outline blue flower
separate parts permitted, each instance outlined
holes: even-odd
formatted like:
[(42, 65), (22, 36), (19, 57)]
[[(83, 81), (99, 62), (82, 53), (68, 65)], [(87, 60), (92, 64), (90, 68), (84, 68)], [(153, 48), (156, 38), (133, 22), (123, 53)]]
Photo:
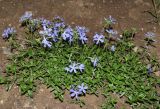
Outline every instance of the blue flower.
[(64, 22), (55, 22), (54, 24), (54, 28), (59, 29), (60, 28), (64, 28), (65, 26)]
[(22, 16), (21, 16), (19, 21), (22, 22), (24, 22), (28, 20), (32, 19), (32, 12), (30, 11), (26, 11), (28, 12), (24, 12), (26, 13)]
[(65, 29), (63, 34), (62, 35), (63, 40), (68, 41), (69, 41), (70, 45), (72, 41), (73, 43), (73, 32), (72, 28), (69, 27)]
[(119, 33), (115, 30), (111, 29), (106, 29), (106, 32), (112, 35), (117, 35)]
[(100, 35), (96, 33), (93, 37), (94, 44), (95, 42), (97, 45), (103, 43), (104, 43), (104, 41), (105, 37), (102, 35)]
[(110, 15), (108, 19), (112, 24), (115, 24), (116, 23), (116, 19), (115, 19)]
[(150, 40), (155, 41), (153, 38), (157, 35), (156, 34), (152, 32), (147, 32), (145, 35), (146, 38)]
[(39, 19), (33, 19), (29, 21), (31, 22), (29, 23), (31, 24), (27, 25), (30, 32), (32, 32), (32, 33), (38, 29), (38, 26), (40, 23)]
[(79, 36), (86, 36), (86, 34), (88, 31), (89, 30), (84, 27), (76, 26), (76, 31), (77, 31)]
[(64, 28), (65, 26), (64, 19), (58, 16), (57, 15), (54, 19), (54, 28), (59, 28), (57, 29), (61, 28)]
[(88, 41), (88, 37), (87, 39), (86, 34), (88, 31), (85, 27), (76, 26), (76, 30), (78, 34), (79, 38), (79, 39), (83, 45), (85, 43)]
[(53, 41), (56, 42), (58, 41), (59, 30), (55, 29), (54, 29), (50, 35), (51, 36)]
[(9, 27), (5, 29), (2, 34), (2, 37), (5, 39), (9, 38), (11, 36), (16, 33), (16, 31), (13, 27)]
[(81, 93), (86, 94), (86, 90), (88, 89), (88, 86), (84, 86), (84, 83), (80, 84), (82, 85), (78, 85), (79, 93), (83, 94)]
[(44, 37), (42, 41), (42, 43), (44, 48), (51, 48), (52, 44), (50, 41), (46, 41), (48, 40)]
[(151, 64), (147, 65), (147, 73), (149, 74), (153, 73), (153, 70), (151, 65), (149, 65)]
[(64, 22), (64, 19), (59, 16), (54, 17), (54, 20), (58, 20), (62, 22)]
[(116, 48), (113, 44), (110, 49), (113, 53), (114, 52)]
[(76, 63), (75, 62), (71, 63), (68, 67), (65, 67), (65, 70), (70, 73), (77, 73), (77, 71), (83, 72), (85, 68), (85, 65), (80, 63)]
[(41, 30), (40, 33), (39, 31), (40, 35), (45, 36), (51, 36), (52, 30), (51, 28), (46, 28), (45, 25), (43, 29), (45, 30)]
[(43, 28), (46, 27), (48, 27), (52, 25), (52, 22), (43, 18), (40, 18), (40, 21)]
[(79, 67), (78, 67), (81, 73), (82, 72), (83, 72), (85, 68), (85, 65), (83, 64), (79, 64)]
[(75, 62), (73, 63), (70, 65), (69, 64), (70, 72), (70, 73), (75, 72), (73, 73), (77, 73), (78, 67), (76, 63)]
[(110, 15), (108, 19), (105, 18), (105, 21), (107, 21), (107, 23), (111, 24), (115, 24), (116, 23), (116, 19), (115, 19)]
[(95, 58), (91, 58), (91, 61), (94, 67), (96, 67), (98, 63), (99, 59), (97, 57)]
[(80, 94), (79, 91), (72, 89), (70, 89), (70, 95), (72, 98), (76, 97), (74, 98), (78, 99)]

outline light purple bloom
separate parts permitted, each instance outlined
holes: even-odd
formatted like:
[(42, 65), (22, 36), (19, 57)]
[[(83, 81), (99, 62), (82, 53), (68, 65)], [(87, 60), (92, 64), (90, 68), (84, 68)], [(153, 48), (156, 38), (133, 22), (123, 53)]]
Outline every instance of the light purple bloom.
[(70, 89), (70, 94), (72, 98), (76, 97), (74, 98), (78, 99), (80, 94), (79, 91), (73, 90), (75, 89)]
[(155, 37), (156, 36), (155, 33), (151, 32), (147, 32), (145, 35), (146, 38), (151, 39)]
[(106, 32), (112, 35), (117, 35), (119, 33), (115, 30), (111, 29), (106, 29)]
[(43, 18), (40, 18), (41, 24), (43, 28), (46, 27), (47, 27), (51, 26), (52, 22)]
[(30, 11), (26, 11), (28, 12), (24, 12), (26, 13), (22, 16), (21, 16), (19, 21), (22, 22), (24, 22), (28, 20), (32, 19), (32, 12)]
[(86, 94), (86, 90), (88, 89), (88, 86), (85, 86), (83, 82), (81, 85), (78, 85), (79, 93), (83, 94), (81, 93)]
[(56, 42), (58, 41), (58, 37), (59, 31), (60, 30), (54, 29), (50, 35), (51, 36), (53, 41)]
[(151, 65), (149, 65), (151, 64), (147, 65), (147, 73), (149, 74), (153, 73), (153, 70)]
[(99, 59), (97, 57), (95, 58), (91, 58), (91, 61), (94, 67), (96, 67), (98, 63)]
[(11, 36), (16, 33), (16, 31), (13, 27), (9, 27), (5, 29), (2, 34), (2, 37), (5, 39), (9, 38)]
[(102, 35), (100, 35), (96, 33), (93, 37), (94, 44), (95, 42), (97, 45), (103, 43), (104, 43), (104, 41), (105, 37)]
[(41, 30), (40, 33), (39, 31), (40, 35), (45, 36), (51, 36), (52, 29), (50, 28), (46, 28), (45, 25), (43, 29), (45, 30)]
[(76, 26), (76, 31), (77, 31), (79, 36), (86, 36), (86, 34), (88, 31), (89, 30), (84, 27)]
[(113, 44), (110, 49), (113, 53), (116, 49), (116, 48)]
[(54, 28), (59, 29), (60, 28), (64, 28), (65, 26), (64, 22), (55, 22), (54, 24)]
[(110, 15), (108, 19), (105, 18), (106, 21), (110, 24), (115, 24), (116, 23), (116, 19), (115, 19)]
[(73, 43), (73, 32), (72, 28), (68, 27), (68, 29), (67, 27), (62, 35), (63, 40), (68, 41), (69, 41), (70, 45), (72, 41)]
[(44, 37), (42, 41), (42, 43), (44, 48), (51, 48), (52, 44), (50, 41), (46, 41), (48, 40)]
[(77, 73), (78, 67), (76, 63), (75, 62), (73, 63), (70, 65), (69, 66), (71, 74), (72, 72)]
[(84, 27), (76, 26), (76, 30), (78, 34), (79, 38), (79, 40), (80, 40), (82, 44), (86, 43), (88, 39), (86, 36), (86, 33), (89, 31)]
[(54, 17), (54, 20), (61, 20), (59, 21), (64, 22), (64, 19), (59, 16)]
[(72, 62), (74, 63), (72, 63), (67, 67), (64, 69), (68, 72), (73, 73), (77, 73), (77, 71), (83, 72), (85, 68), (85, 65), (83, 64)]
[(85, 65), (83, 64), (79, 64), (79, 68), (80, 72), (83, 72), (85, 68)]

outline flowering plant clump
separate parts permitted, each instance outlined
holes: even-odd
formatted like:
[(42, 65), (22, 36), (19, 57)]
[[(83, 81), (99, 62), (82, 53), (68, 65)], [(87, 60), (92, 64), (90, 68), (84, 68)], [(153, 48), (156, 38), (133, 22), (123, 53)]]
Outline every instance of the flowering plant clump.
[(110, 15), (108, 18), (105, 18), (105, 21), (108, 26), (109, 26), (116, 23), (116, 19), (114, 18)]
[(73, 41), (73, 33), (74, 35), (73, 30), (71, 27), (69, 27), (65, 29), (63, 34), (62, 35), (63, 40), (69, 42), (71, 44)]
[[(92, 39), (93, 44), (87, 44), (89, 41), (87, 34), (89, 32), (88, 29), (82, 26), (76, 26), (75, 28), (65, 24), (64, 19), (58, 16), (54, 17), (52, 21), (44, 18), (33, 18), (32, 13), (26, 12), (20, 19), (20, 21), (23, 25), (26, 31), (26, 36), (22, 43), (17, 43), (19, 46), (13, 50), (16, 52), (10, 60), (6, 67), (5, 76), (0, 76), (0, 84), (7, 84), (8, 88), (10, 88), (10, 85), (14, 84), (18, 85), (22, 94), (26, 94), (31, 97), (32, 97), (40, 81), (48, 87), (53, 93), (55, 98), (57, 98), (63, 102), (63, 96), (66, 90), (70, 92), (71, 98), (75, 98), (75, 101), (81, 101), (80, 97), (89, 94), (93, 94), (97, 95), (101, 93), (107, 98), (111, 97), (109, 93), (116, 93), (116, 94), (126, 98), (126, 103), (128, 103), (135, 108), (150, 108), (154, 107), (159, 108), (159, 102), (160, 98), (155, 90), (155, 86), (160, 84), (159, 80), (154, 76), (154, 71), (159, 70), (159, 63), (144, 49), (141, 51), (135, 52), (134, 50), (135, 46), (133, 42), (133, 37), (136, 31), (130, 30), (126, 30), (122, 32), (116, 32), (113, 26), (117, 21), (110, 16), (105, 23), (103, 35), (102, 33), (95, 33)], [(14, 28), (10, 27), (10, 28), (4, 30), (2, 37), (6, 39), (6, 40), (13, 36), (16, 32)], [(118, 37), (117, 33), (122, 33), (120, 40), (110, 40), (110, 37)], [(115, 107), (114, 101), (107, 101), (106, 105), (111, 102), (113, 107)], [(147, 38), (151, 38), (152, 34), (146, 34)], [(16, 42), (19, 40), (11, 40)], [(108, 108), (107, 105), (104, 109)]]
[(156, 35), (156, 34), (152, 32), (148, 32), (146, 33), (145, 34), (145, 39), (144, 39), (146, 42), (147, 47), (148, 45), (152, 45), (154, 41), (155, 42), (157, 41), (154, 39)]
[(9, 27), (7, 28), (3, 31), (2, 36), (4, 39), (7, 39), (12, 36), (15, 35), (16, 31), (13, 27)]
[(78, 87), (73, 87), (72, 85), (72, 88), (70, 90), (70, 95), (72, 98), (76, 97), (74, 98), (79, 99), (79, 96), (85, 95), (86, 93), (87, 88), (88, 90), (88, 86), (85, 86), (83, 82), (82, 84), (77, 86)]
[(77, 26), (76, 29), (77, 33), (78, 31), (79, 41), (83, 44), (87, 43), (88, 39), (86, 35), (86, 34), (88, 31), (89, 30), (84, 27)]
[(25, 11), (25, 14), (21, 16), (19, 22), (23, 23), (21, 24), (24, 25), (26, 26), (30, 19), (31, 21), (32, 17), (32, 12), (31, 11), (27, 11), (26, 13)]

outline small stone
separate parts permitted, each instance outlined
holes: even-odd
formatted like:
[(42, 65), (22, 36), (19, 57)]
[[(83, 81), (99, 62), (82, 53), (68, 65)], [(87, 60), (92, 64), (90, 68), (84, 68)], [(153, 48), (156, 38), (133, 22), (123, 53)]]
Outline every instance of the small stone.
[(11, 50), (11, 49), (6, 47), (2, 47), (3, 54), (8, 55), (12, 55)]
[(1, 99), (0, 104), (3, 104), (5, 102), (2, 100)]
[(123, 35), (120, 35), (120, 38), (123, 38)]
[(40, 92), (43, 92), (45, 90), (41, 89), (40, 88)]
[(92, 3), (89, 5), (93, 6), (96, 4)]
[(38, 109), (35, 105), (34, 108), (34, 109)]
[(133, 51), (136, 52), (138, 51), (139, 47), (137, 47), (137, 46), (133, 48)]
[(153, 73), (158, 77), (160, 77), (160, 71), (156, 71), (156, 72)]

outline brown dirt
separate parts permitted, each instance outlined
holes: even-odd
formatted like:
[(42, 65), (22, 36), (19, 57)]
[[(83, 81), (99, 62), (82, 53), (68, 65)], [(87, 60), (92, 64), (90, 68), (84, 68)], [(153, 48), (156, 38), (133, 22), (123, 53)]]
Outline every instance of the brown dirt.
[[(26, 11), (32, 11), (35, 17), (44, 17), (48, 19), (52, 19), (56, 15), (63, 17), (67, 23), (73, 25), (71, 26), (80, 25), (85, 26), (89, 28), (92, 36), (94, 32), (98, 31), (100, 32), (102, 28), (102, 22), (104, 18), (110, 15), (117, 19), (118, 23), (114, 27), (119, 31), (132, 27), (138, 28), (138, 32), (136, 36), (136, 40), (137, 44), (142, 44), (145, 31), (153, 31), (157, 33), (160, 32), (156, 24), (147, 23), (148, 20), (153, 18), (144, 12), (152, 7), (150, 0), (26, 0), (0, 0), (0, 34), (2, 33), (3, 29), (9, 25), (15, 26), (17, 31), (21, 31), (18, 20), (21, 15)], [(0, 100), (0, 109), (77, 109), (81, 108), (77, 105), (69, 103), (70, 97), (66, 94), (64, 103), (59, 102), (59, 101), (54, 99), (48, 89), (43, 86), (39, 88), (33, 99), (28, 98), (24, 96), (21, 96), (19, 92), (17, 87), (13, 88), (11, 91), (7, 92), (0, 85), (0, 93), (1, 91)], [(98, 98), (94, 96), (89, 96), (87, 95), (85, 99), (87, 105), (82, 108), (91, 109), (99, 109), (100, 105), (103, 101), (103, 97)], [(6, 55), (4, 55), (2, 48), (6, 46), (5, 41), (0, 38), (0, 66), (3, 70), (7, 64)], [(116, 106), (117, 109), (123, 107), (128, 108), (124, 102), (119, 102)], [(160, 47), (158, 47), (153, 50), (158, 54), (160, 58), (160, 51), (159, 53)], [(157, 47), (159, 44), (160, 39), (157, 38)], [(18, 37), (22, 37), (19, 34)]]

